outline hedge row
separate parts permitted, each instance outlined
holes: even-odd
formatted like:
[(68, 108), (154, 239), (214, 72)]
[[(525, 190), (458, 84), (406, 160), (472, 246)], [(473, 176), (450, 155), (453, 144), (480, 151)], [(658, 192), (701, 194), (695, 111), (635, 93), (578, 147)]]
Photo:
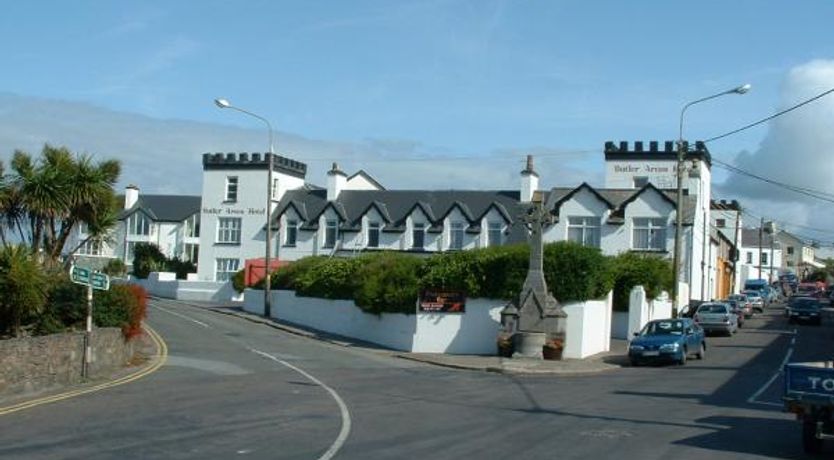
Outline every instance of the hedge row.
[[(365, 311), (376, 314), (385, 312), (414, 313), (416, 299), (421, 288), (441, 288), (463, 290), (469, 297), (512, 299), (517, 296), (526, 277), (529, 264), (529, 247), (525, 244), (437, 254), (426, 258), (399, 252), (387, 252), (368, 254), (355, 258), (306, 257), (283, 267), (272, 275), (272, 286), (276, 289), (294, 290), (301, 296), (352, 300)], [(599, 250), (568, 242), (545, 244), (544, 253), (544, 273), (550, 292), (562, 303), (600, 298), (614, 288), (614, 305), (617, 310), (627, 309), (629, 292), (634, 285), (642, 284), (651, 298), (671, 289), (672, 274), (670, 262), (657, 257), (628, 253), (615, 257), (603, 256)]]

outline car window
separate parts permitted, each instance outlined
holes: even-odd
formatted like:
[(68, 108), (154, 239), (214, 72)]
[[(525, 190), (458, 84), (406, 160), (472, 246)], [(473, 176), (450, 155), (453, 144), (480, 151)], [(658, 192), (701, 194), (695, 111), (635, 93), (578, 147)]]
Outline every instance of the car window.
[(683, 333), (684, 327), (683, 321), (677, 320), (671, 320), (667, 321), (654, 321), (647, 324), (644, 328), (641, 335), (680, 335)]
[(723, 305), (715, 304), (702, 304), (698, 309), (698, 313), (727, 313), (727, 306)]

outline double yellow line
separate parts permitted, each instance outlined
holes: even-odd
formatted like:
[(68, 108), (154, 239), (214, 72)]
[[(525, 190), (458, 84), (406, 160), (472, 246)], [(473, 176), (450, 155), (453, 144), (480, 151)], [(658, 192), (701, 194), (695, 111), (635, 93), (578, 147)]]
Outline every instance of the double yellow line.
[(154, 372), (164, 365), (167, 359), (168, 353), (167, 345), (159, 334), (147, 325), (143, 327), (157, 347), (157, 353), (153, 360), (152, 364), (134, 373), (115, 380), (88, 387), (27, 401), (5, 407), (0, 407), (0, 416), (9, 414), (34, 407), (59, 401), (136, 381)]

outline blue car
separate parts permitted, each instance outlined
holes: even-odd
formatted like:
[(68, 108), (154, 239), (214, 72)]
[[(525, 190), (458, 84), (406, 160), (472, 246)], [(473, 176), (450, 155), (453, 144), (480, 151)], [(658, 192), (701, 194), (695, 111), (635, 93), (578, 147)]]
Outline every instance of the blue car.
[(686, 363), (688, 356), (693, 354), (699, 359), (704, 359), (706, 348), (705, 336), (703, 329), (689, 318), (674, 319), (655, 320), (646, 324), (640, 332), (636, 333), (629, 345), (628, 356), (632, 365), (637, 366), (644, 363), (665, 362), (674, 362), (682, 365)]

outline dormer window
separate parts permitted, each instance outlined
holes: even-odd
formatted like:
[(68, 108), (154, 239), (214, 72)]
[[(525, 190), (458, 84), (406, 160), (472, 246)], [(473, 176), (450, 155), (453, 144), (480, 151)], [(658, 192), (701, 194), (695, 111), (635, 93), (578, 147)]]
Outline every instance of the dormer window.
[(286, 246), (293, 247), (296, 245), (297, 237), (298, 225), (298, 221), (294, 219), (287, 219), (286, 222), (285, 238), (284, 245)]
[(150, 234), (150, 220), (141, 212), (136, 212), (130, 216), (127, 221), (128, 231), (128, 235), (139, 235), (146, 236)]
[(425, 224), (421, 223), (414, 223), (412, 233), (412, 248), (417, 249), (423, 249), (425, 244)]
[(464, 222), (452, 222), (450, 226), (450, 240), (449, 247), (450, 249), (459, 250), (463, 248), (464, 230)]
[(338, 224), (337, 220), (331, 219), (326, 220), (324, 248), (334, 248), (337, 240), (338, 232), (337, 226)]
[(633, 218), (633, 238), (632, 247), (634, 250), (657, 251), (666, 251), (666, 223), (664, 219), (660, 218)]
[(368, 224), (367, 247), (371, 248), (375, 248), (379, 247), (380, 233), (380, 222), (369, 222)]
[(487, 234), (488, 246), (498, 246), (503, 244), (503, 226), (501, 222), (489, 222)]

